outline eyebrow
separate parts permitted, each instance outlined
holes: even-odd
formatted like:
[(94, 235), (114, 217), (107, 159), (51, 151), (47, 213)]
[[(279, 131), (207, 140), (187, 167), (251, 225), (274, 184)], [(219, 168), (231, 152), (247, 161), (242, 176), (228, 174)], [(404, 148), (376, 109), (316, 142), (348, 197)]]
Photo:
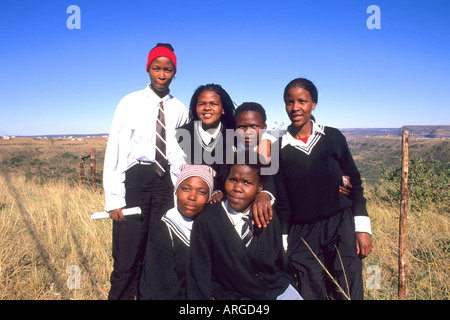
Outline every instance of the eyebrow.
[(197, 104), (201, 102), (203, 103), (212, 102), (218, 103), (220, 100), (216, 99), (206, 100), (207, 99), (200, 100), (200, 98), (197, 102)]
[[(183, 183), (179, 185), (181, 186), (179, 187), (185, 186), (190, 187), (194, 187), (192, 185), (188, 183), (184, 184)], [(198, 189), (202, 189), (206, 190), (209, 188), (201, 187), (196, 188)]]

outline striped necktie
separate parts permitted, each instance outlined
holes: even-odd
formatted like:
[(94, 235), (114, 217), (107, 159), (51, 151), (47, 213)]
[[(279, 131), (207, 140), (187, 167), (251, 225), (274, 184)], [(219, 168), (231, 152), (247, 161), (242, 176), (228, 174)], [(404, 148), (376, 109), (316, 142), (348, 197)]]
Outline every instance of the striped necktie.
[(253, 237), (252, 226), (249, 220), (249, 216), (245, 215), (247, 216), (243, 216), (242, 218), (244, 221), (241, 232), (241, 238), (247, 248)]
[(159, 109), (158, 118), (156, 124), (156, 144), (155, 163), (154, 168), (156, 173), (161, 177), (163, 176), (166, 170), (167, 165), (166, 152), (166, 137), (165, 122), (165, 118), (163, 102), (161, 101), (159, 105)]

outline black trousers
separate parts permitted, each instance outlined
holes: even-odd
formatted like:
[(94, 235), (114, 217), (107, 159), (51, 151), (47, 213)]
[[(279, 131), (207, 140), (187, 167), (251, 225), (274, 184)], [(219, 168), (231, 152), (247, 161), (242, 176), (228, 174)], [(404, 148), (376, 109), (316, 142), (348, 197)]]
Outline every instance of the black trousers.
[(113, 300), (127, 300), (139, 298), (139, 280), (149, 231), (154, 222), (160, 219), (168, 210), (174, 206), (174, 188), (168, 171), (163, 177), (159, 177), (154, 171), (153, 165), (147, 165), (137, 164), (129, 169), (126, 173), (125, 185), (126, 193), (126, 206), (130, 208), (138, 205), (141, 209), (141, 215), (126, 216), (126, 221), (123, 222), (113, 221), (112, 242), (112, 256), (114, 261), (113, 268), (110, 279), (111, 285), (108, 299)]
[[(299, 285), (300, 293), (305, 300), (346, 299), (339, 288), (340, 287), (351, 300), (363, 300), (362, 260), (356, 255), (356, 241), (354, 225), (354, 218), (350, 209), (331, 217), (314, 223), (301, 225), (292, 225), (288, 237), (288, 253), (289, 259), (297, 274)], [(333, 283), (320, 264), (318, 258), (340, 286), (338, 287)], [(303, 240), (309, 245), (306, 245)]]

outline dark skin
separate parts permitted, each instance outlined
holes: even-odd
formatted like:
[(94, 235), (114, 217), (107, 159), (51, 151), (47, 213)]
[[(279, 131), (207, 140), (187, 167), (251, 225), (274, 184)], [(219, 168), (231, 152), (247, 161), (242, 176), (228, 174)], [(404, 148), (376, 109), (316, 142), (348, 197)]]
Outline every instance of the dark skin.
[[(262, 116), (259, 112), (253, 111), (245, 111), (240, 113), (236, 117), (236, 129), (241, 131), (246, 146), (250, 146), (258, 143), (257, 139), (259, 136), (259, 129), (266, 129), (267, 127), (263, 120)], [(253, 203), (253, 212), (257, 213), (254, 217), (261, 216), (272, 219), (273, 212), (272, 210), (271, 199), (268, 193), (264, 192), (259, 192), (256, 197)], [(224, 195), (220, 192), (212, 197), (211, 203), (220, 202)], [(261, 224), (255, 224), (260, 228), (263, 226)], [(253, 221), (253, 225), (257, 221), (259, 222), (259, 219), (255, 219), (256, 221)], [(265, 223), (264, 227), (266, 227), (268, 223)], [(269, 158), (270, 156), (270, 149), (269, 151)]]
[(235, 210), (241, 212), (246, 212), (252, 207), (252, 203), (255, 198), (261, 191), (263, 187), (259, 177), (258, 171), (259, 170), (246, 165), (236, 164), (231, 167), (229, 175), (225, 183), (225, 189), (230, 206)]
[[(148, 72), (151, 81), (150, 88), (161, 98), (165, 96), (169, 93), (169, 87), (175, 75), (176, 71), (174, 66), (172, 62), (169, 58), (165, 57), (159, 57), (154, 59), (149, 66)], [(122, 211), (125, 208), (118, 208), (109, 212), (110, 218), (116, 221), (127, 221)]]
[[(286, 111), (291, 121), (291, 126), (289, 126), (289, 132), (295, 139), (306, 138), (311, 134), (312, 130), (311, 114), (317, 105), (312, 99), (310, 93), (305, 89), (297, 87), (294, 87), (290, 89), (285, 101), (286, 107)], [(372, 243), (370, 234), (361, 232), (357, 232), (356, 235), (356, 248), (357, 254), (361, 259), (367, 257), (370, 253), (372, 249)], [(266, 213), (254, 215), (254, 224), (260, 228), (261, 226), (266, 227), (269, 222), (272, 218), (272, 209), (264, 208), (258, 208)], [(339, 187), (339, 191), (345, 195), (349, 195), (351, 186), (350, 181), (350, 177), (345, 176), (349, 182)], [(270, 197), (266, 194), (268, 198)]]

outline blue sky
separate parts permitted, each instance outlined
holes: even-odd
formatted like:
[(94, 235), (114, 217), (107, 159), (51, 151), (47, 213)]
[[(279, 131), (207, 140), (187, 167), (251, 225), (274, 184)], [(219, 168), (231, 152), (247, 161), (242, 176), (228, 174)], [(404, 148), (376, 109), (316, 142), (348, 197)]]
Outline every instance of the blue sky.
[[(145, 67), (148, 51), (158, 42), (169, 42), (174, 46), (178, 61), (178, 71), (170, 92), (187, 106), (196, 87), (208, 83), (221, 83), (237, 104), (247, 101), (257, 101), (267, 109), (269, 129), (281, 122), (288, 123), (282, 97), (284, 88), (289, 81), (298, 77), (307, 77), (315, 83), (319, 91), (318, 105), (313, 114), (319, 123), (339, 128), (387, 128), (405, 125), (450, 125), (450, 0), (399, 1), (363, 0), (304, 1), (222, 0), (198, 1), (194, 0), (172, 1), (132, 0), (128, 1), (78, 0), (30, 1), (11, 0), (0, 3), (0, 135), (94, 134), (108, 132), (117, 103), (127, 93), (144, 88), (149, 82)], [(380, 29), (368, 29), (366, 22), (373, 14), (365, 12), (371, 4), (380, 7)], [(70, 4), (80, 7), (80, 29), (69, 29), (66, 23), (72, 14), (66, 12)]]

